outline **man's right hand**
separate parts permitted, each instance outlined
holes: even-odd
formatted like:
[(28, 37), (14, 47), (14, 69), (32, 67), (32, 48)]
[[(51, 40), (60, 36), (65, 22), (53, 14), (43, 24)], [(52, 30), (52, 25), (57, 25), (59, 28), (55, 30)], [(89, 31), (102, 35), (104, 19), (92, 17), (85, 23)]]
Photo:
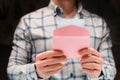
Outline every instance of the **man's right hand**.
[(59, 72), (64, 66), (64, 62), (66, 61), (66, 56), (60, 51), (48, 51), (41, 53), (36, 56), (36, 65), (35, 63), (37, 75), (42, 78), (47, 79), (48, 78), (52, 75)]

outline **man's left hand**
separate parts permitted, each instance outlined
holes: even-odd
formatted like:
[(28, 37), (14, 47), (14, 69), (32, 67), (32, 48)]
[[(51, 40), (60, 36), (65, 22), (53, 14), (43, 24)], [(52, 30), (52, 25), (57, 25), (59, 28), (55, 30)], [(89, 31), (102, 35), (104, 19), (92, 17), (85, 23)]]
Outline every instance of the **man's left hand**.
[(102, 71), (103, 62), (103, 58), (102, 60), (100, 53), (95, 50), (96, 49), (90, 48), (87, 48), (80, 50), (79, 53), (81, 56), (80, 62), (82, 67), (83, 72), (84, 72), (91, 78), (98, 78)]

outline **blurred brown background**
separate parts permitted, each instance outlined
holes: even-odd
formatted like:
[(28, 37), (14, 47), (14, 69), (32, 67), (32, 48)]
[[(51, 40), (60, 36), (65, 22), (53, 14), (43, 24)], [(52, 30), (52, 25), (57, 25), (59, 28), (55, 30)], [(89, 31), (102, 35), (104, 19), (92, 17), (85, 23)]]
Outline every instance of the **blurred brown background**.
[[(1, 52), (0, 61), (0, 80), (8, 80), (6, 70), (7, 65), (8, 61), (8, 58), (10, 54), (11, 50), (13, 35), (15, 29), (18, 23), (20, 18), (24, 15), (30, 12), (43, 7), (48, 5), (49, 1), (50, 0), (0, 0), (0, 54)], [(90, 11), (90, 12), (95, 13), (99, 15), (105, 19), (110, 29), (111, 36), (113, 45), (113, 49), (112, 47), (114, 58), (115, 56), (116, 67), (118, 71), (117, 75), (115, 80), (120, 80), (120, 47), (120, 0), (81, 0), (83, 4), (84, 8), (85, 8)]]

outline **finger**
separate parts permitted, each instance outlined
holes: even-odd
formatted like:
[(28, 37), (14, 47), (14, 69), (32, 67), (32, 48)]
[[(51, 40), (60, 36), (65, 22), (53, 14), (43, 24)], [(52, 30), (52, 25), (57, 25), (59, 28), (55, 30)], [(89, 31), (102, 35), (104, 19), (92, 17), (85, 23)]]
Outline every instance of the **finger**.
[(100, 69), (94, 69), (82, 68), (83, 72), (89, 75), (90, 78), (97, 78), (100, 74), (102, 70)]
[(50, 76), (48, 74), (46, 75), (47, 72), (53, 72), (51, 71), (55, 72), (53, 71), (61, 69), (65, 66), (64, 65), (63, 63), (58, 63), (60, 64), (56, 64), (48, 66), (42, 67), (44, 66), (40, 67), (42, 66), (38, 67), (36, 65), (36, 69), (40, 76), (46, 78), (44, 77)]
[(43, 60), (49, 57), (54, 57), (57, 56), (55, 57), (59, 56), (63, 56), (64, 54), (60, 51), (47, 51), (42, 53), (41, 53), (36, 56), (36, 60)]
[(82, 68), (83, 72), (87, 73), (91, 78), (94, 78), (99, 76), (101, 72), (101, 70), (97, 70), (93, 69), (94, 70), (83, 68), (83, 70)]
[(65, 65), (61, 63), (58, 64), (55, 64), (46, 66), (43, 68), (44, 72), (48, 72), (53, 71), (60, 69)]
[(96, 49), (90, 48), (87, 48), (80, 50), (79, 53), (82, 57), (84, 57), (88, 56), (88, 54), (94, 55), (98, 57), (101, 57), (100, 53), (95, 50)]
[(92, 63), (103, 64), (103, 62), (104, 62), (102, 58), (99, 58), (95, 56), (93, 56), (89, 57), (83, 58), (80, 60), (81, 64), (86, 63)]
[(50, 76), (61, 71), (62, 68), (59, 69), (47, 72), (44, 74)]
[(41, 71), (40, 69), (41, 75), (40, 77), (44, 78), (46, 80), (47, 79), (52, 75), (61, 71), (62, 68), (59, 68), (59, 69), (51, 71), (45, 72), (41, 72)]
[(88, 69), (91, 70), (95, 70), (93, 69), (97, 70), (101, 70), (102, 67), (103, 66), (95, 63), (84, 63), (83, 65), (82, 63), (82, 68)]
[(97, 72), (102, 71), (98, 69), (94, 69), (82, 68), (83, 72), (91, 74), (93, 73), (94, 75), (94, 73), (97, 74)]
[(64, 56), (61, 57), (53, 58), (46, 59), (41, 61), (39, 61), (39, 65), (42, 66), (46, 66), (56, 64), (63, 62), (67, 61), (66, 60), (66, 57)]

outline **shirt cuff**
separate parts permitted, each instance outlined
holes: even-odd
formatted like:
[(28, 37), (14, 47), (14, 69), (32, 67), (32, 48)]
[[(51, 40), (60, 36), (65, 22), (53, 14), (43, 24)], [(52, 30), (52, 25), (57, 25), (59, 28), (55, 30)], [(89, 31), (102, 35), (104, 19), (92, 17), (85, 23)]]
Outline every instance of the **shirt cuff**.
[(36, 72), (34, 64), (35, 66), (34, 62), (33, 64), (27, 64), (27, 75), (28, 73), (27, 78), (29, 80), (45, 80), (43, 79), (38, 78), (37, 74), (36, 73)]

